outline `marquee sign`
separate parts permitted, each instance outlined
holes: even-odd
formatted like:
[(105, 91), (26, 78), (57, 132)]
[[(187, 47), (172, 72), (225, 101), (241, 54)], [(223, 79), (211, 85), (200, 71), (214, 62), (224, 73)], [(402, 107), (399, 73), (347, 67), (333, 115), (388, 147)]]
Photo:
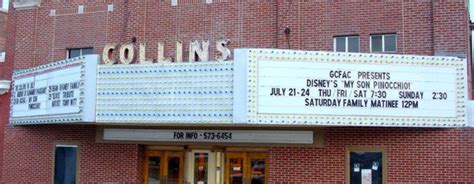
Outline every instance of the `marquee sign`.
[(95, 122), (95, 104), (96, 68), (99, 61), (98, 55), (89, 55), (56, 62), (29, 69), (14, 72), (13, 79), (13, 84), (11, 100), (10, 119), (10, 124), (27, 124), (50, 123), (90, 122)]
[(126, 65), (100, 65), (98, 70), (97, 91), (97, 114), (96, 112), (97, 123), (139, 123), (143, 124), (156, 123), (177, 124), (196, 123), (219, 124), (225, 124), (232, 123), (233, 73), (233, 62), (224, 61), (222, 62), (196, 62), (174, 63), (161, 63)]
[(264, 130), (179, 130), (157, 129), (131, 129), (109, 128), (105, 128), (103, 134), (103, 139), (113, 141), (150, 141), (173, 142), (195, 142), (218, 143), (258, 143), (281, 144), (313, 144), (314, 140), (313, 131), (286, 131)]
[(234, 94), (241, 94), (234, 99), (234, 123), (271, 124), (343, 125), (374, 126), (415, 126), (438, 127), (466, 126), (466, 97), (467, 92), (465, 59), (446, 57), (412, 56), (373, 54), (317, 52), (259, 49), (238, 49), (235, 54)]
[[(93, 55), (70, 59), (15, 72), (13, 78), (10, 118), (10, 124), (27, 124), (89, 122), (95, 122), (101, 124), (209, 124), (303, 125), (348, 126), (403, 126), (426, 127), (458, 127), (467, 126), (467, 97), (466, 60), (457, 58), (422, 56), (298, 51), (269, 49), (236, 49), (234, 61), (172, 62), (158, 59), (157, 62), (138, 62), (141, 64), (110, 64), (99, 65), (99, 56)], [(157, 57), (162, 59), (162, 52)]]

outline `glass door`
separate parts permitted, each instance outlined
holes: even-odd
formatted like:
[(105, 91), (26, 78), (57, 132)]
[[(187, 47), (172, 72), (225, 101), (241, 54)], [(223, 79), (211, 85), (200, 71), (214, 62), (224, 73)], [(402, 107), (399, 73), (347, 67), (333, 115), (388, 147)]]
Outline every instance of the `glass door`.
[(201, 184), (208, 184), (209, 182), (209, 162), (208, 164), (209, 153), (205, 152), (195, 152), (194, 155), (194, 182), (192, 183)]
[(161, 177), (162, 177), (161, 173), (163, 173), (162, 168), (163, 170), (162, 163), (162, 159), (163, 157), (162, 152), (151, 151), (147, 151), (145, 154), (144, 181), (145, 184), (162, 184)]
[(266, 184), (267, 172), (267, 155), (263, 153), (249, 153), (248, 156), (248, 163), (246, 164), (249, 164), (250, 173), (249, 177), (251, 181), (249, 182), (252, 184)]
[(181, 184), (183, 180), (183, 166), (184, 162), (183, 157), (183, 152), (155, 151), (145, 151), (144, 184)]
[(229, 184), (243, 184), (244, 182), (244, 173), (248, 169), (244, 167), (244, 160), (246, 160), (246, 154), (244, 153), (226, 153), (226, 175), (226, 183)]
[(221, 170), (221, 166), (223, 165), (224, 161), (222, 152), (214, 150), (215, 151), (207, 150), (190, 150), (186, 153), (185, 176), (185, 181), (190, 184), (223, 184), (223, 180), (224, 178), (223, 173)]
[(232, 153), (226, 153), (226, 184), (267, 184), (267, 155), (264, 153), (240, 153), (236, 152), (236, 153), (230, 152)]
[(166, 152), (164, 153), (165, 161), (165, 167), (166, 169), (164, 173), (165, 182), (167, 182), (163, 184), (182, 184), (183, 182), (183, 172), (184, 160), (184, 156), (183, 152)]

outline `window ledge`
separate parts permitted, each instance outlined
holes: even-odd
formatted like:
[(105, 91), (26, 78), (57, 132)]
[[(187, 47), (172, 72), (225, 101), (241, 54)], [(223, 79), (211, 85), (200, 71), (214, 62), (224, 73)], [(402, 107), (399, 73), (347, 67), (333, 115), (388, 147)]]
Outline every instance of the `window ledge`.
[(32, 9), (40, 7), (41, 1), (42, 0), (15, 0), (13, 3), (13, 7), (18, 10), (28, 9)]
[(371, 52), (369, 53), (376, 54), (397, 54), (397, 51), (388, 51), (380, 52), (382, 51), (378, 51), (376, 52)]

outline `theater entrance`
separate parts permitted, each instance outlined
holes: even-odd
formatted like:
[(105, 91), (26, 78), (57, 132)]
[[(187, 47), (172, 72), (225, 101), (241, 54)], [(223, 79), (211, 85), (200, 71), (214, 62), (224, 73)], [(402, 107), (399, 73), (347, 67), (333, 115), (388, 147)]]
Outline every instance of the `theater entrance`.
[(145, 151), (144, 184), (151, 184), (225, 184), (267, 184), (267, 153), (243, 152), (229, 152), (218, 150), (201, 150), (197, 149), (195, 150), (163, 151)]

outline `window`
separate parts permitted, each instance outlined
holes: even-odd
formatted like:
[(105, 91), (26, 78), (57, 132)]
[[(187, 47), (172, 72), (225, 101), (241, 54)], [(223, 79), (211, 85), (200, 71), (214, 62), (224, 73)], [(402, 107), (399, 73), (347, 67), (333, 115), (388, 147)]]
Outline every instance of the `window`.
[(376, 184), (386, 184), (386, 163), (385, 152), (383, 148), (353, 148), (347, 150), (347, 156), (346, 160), (347, 166), (346, 179), (347, 177), (347, 183), (356, 184), (363, 184), (367, 183)]
[(5, 62), (5, 52), (0, 52), (0, 62)]
[(91, 54), (93, 54), (93, 48), (77, 48), (75, 49), (68, 49), (67, 51), (67, 55), (68, 57), (66, 58), (72, 58), (81, 56)]
[(77, 154), (78, 150), (77, 145), (56, 145), (55, 150), (55, 156), (54, 179), (54, 183), (57, 184), (72, 184), (76, 183), (76, 178), (77, 158)]
[(386, 34), (382, 35), (371, 35), (370, 38), (371, 45), (370, 48), (371, 52), (376, 53), (395, 53), (396, 51), (396, 34)]
[(269, 183), (268, 180), (268, 155), (265, 153), (240, 152), (233, 152), (231, 153), (227, 152), (225, 158), (226, 156), (225, 169), (225, 183), (238, 183), (265, 184)]
[(337, 52), (359, 52), (359, 36), (336, 36), (338, 37), (334, 37), (334, 51)]
[(209, 153), (203, 152), (197, 152), (195, 153), (194, 154), (195, 161), (194, 164), (194, 183), (208, 183), (208, 161)]

